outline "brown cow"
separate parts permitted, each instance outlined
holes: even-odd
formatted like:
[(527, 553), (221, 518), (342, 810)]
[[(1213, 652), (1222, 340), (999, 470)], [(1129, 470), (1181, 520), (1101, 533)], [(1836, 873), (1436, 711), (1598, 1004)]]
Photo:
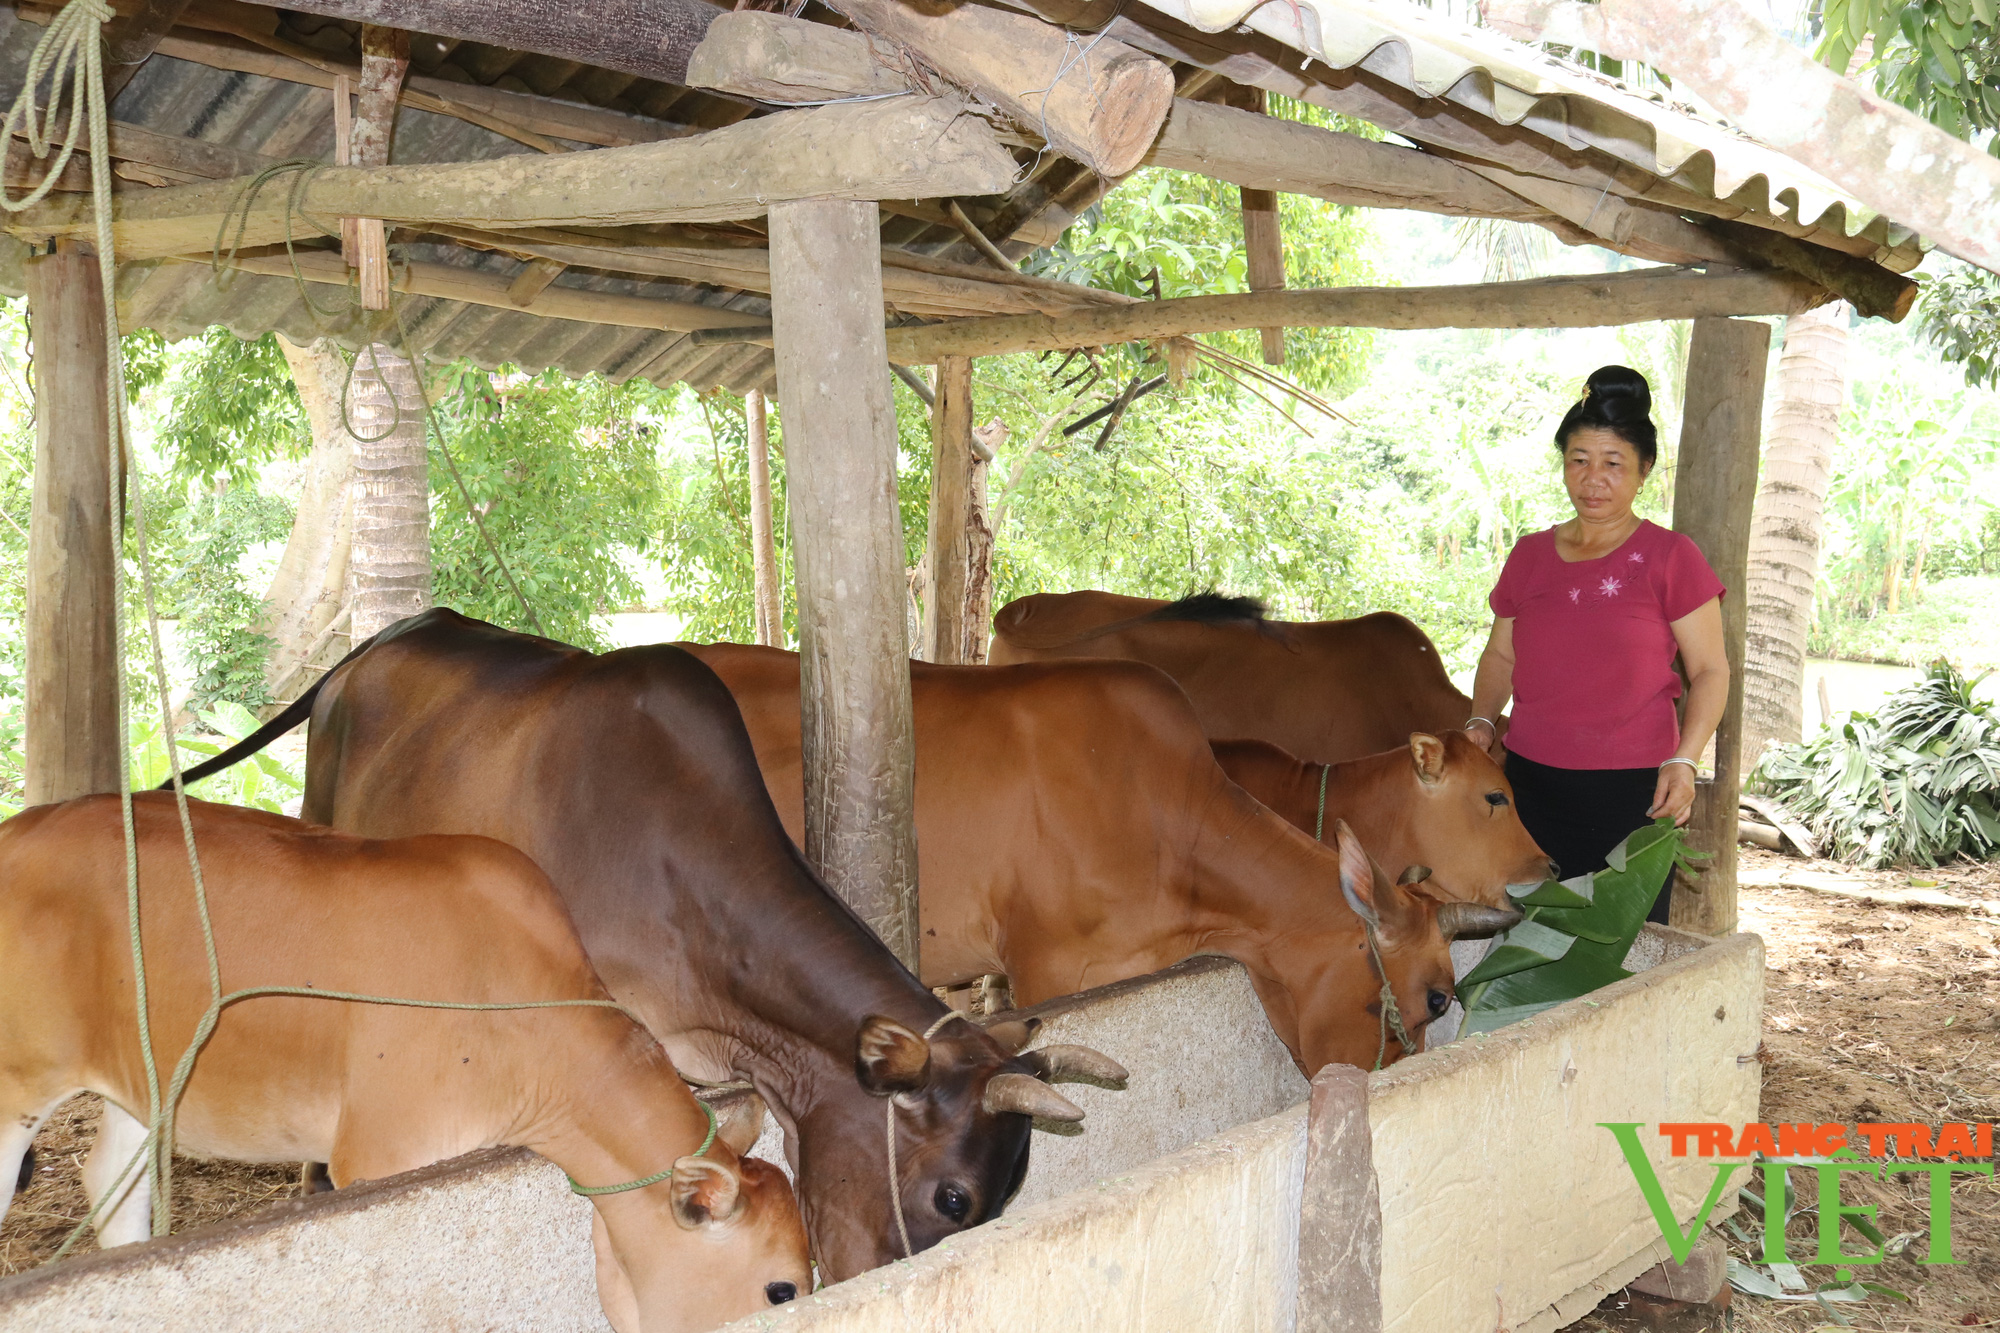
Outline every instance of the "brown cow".
[(1203, 594), (1172, 603), (1095, 591), (1023, 596), (996, 612), (990, 661), (996, 665), (1089, 657), (1121, 658), (1146, 662), (1167, 672), (1188, 693), (1209, 739), (1262, 739), (1310, 762), (1336, 762), (1368, 756), (1402, 745), (1413, 732), (1440, 734), (1465, 727), (1472, 701), (1452, 684), (1433, 644), (1417, 625), (1386, 611), (1340, 621), (1294, 623), (1269, 621), (1253, 599)]
[(1416, 732), (1405, 745), (1380, 754), (1335, 764), (1303, 763), (1274, 744), (1255, 740), (1214, 741), (1210, 747), (1224, 772), (1253, 797), (1308, 834), (1344, 818), (1377, 859), (1388, 865), (1424, 864), (1434, 872), (1429, 883), (1454, 898), (1504, 909), (1511, 907), (1507, 886), (1537, 886), (1551, 873), (1552, 865), (1520, 822), (1510, 785), (1499, 765), (1461, 730), (1438, 736)]
[[(625, 1013), (604, 1007), (469, 1012), (290, 997), (249, 997), (224, 1010), (180, 1103), (175, 1147), (188, 1154), (258, 1161), (327, 1160), (336, 1182), (383, 1177), (497, 1143), (530, 1147), (588, 1186), (622, 1184), (673, 1168), (661, 1183), (592, 1198), (600, 1296), (619, 1333), (706, 1329), (792, 1298), (809, 1284), (808, 1249), (792, 1192), (780, 1171), (721, 1138), (698, 1156), (708, 1121), (658, 1044)], [(275, 985), (466, 1003), (608, 998), (547, 879), (518, 851), (481, 837), (365, 841), (261, 811), (190, 801), (224, 992)], [(105, 1124), (84, 1172), (94, 1200), (104, 1196), (146, 1136), (149, 1094), (141, 1063), (128, 918), (123, 817), (115, 795), (31, 809), (0, 826), (0, 1215), (40, 1119), (79, 1090), (106, 1097)], [(148, 1008), (164, 1082), (210, 1000), (209, 974), (180, 820), (170, 795), (135, 796)], [(140, 1182), (98, 1224), (107, 1245), (144, 1237), (150, 1198)]]
[[(1184, 694), (1157, 669), (1103, 661), (997, 668), (913, 664), (922, 975), (926, 984), (943, 985), (1001, 971), (1022, 1005), (1154, 971), (1198, 954), (1224, 954), (1244, 963), (1274, 1028), (1308, 1076), (1330, 1061), (1371, 1066), (1385, 1047), (1378, 974), (1361, 913), (1375, 916), (1381, 961), (1414, 1044), (1452, 999), (1449, 936), (1502, 930), (1520, 915), (1465, 903), (1440, 903), (1426, 886), (1393, 884), (1372, 870), (1357, 838), (1345, 837), (1337, 854), (1294, 829), (1229, 781), (1215, 762)], [(803, 825), (798, 658), (773, 648), (691, 645), (735, 693), (777, 808), (796, 837)], [(1389, 1059), (1406, 1052), (1388, 1035)]]
[[(963, 1021), (924, 1034), (950, 1013), (809, 869), (770, 805), (736, 703), (710, 670), (683, 650), (662, 644), (600, 655), (503, 630), (440, 608), (400, 621), (360, 648), (278, 718), (190, 775), (205, 775), (246, 756), (311, 714), (305, 816), (368, 837), (475, 832), (524, 850), (549, 874), (606, 986), (658, 1036), (679, 1069), (700, 1080), (750, 1079), (784, 1130), (815, 1257), (830, 1282), (904, 1256), (890, 1201), (896, 1191), (914, 1250), (998, 1215), (1026, 1175), (1031, 1117), (1078, 1119), (1083, 1113), (1038, 1079), (1063, 1077), (1073, 1053), (1055, 1048), (1021, 1055)], [(891, 1182), (883, 1116), (894, 1104), (900, 1170)]]

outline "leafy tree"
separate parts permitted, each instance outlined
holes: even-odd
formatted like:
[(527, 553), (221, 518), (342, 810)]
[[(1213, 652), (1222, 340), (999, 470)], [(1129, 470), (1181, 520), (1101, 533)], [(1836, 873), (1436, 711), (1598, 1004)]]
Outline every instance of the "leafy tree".
[(273, 335), (246, 342), (219, 326), (170, 349), (153, 333), (136, 334), (126, 340), (127, 377), (142, 388), (158, 387), (154, 398), (162, 409), (155, 441), (177, 477), (205, 485), (221, 478), (234, 485), (253, 484), (262, 466), (274, 459), (301, 456), (310, 445), (310, 429), (285, 359)]
[[(754, 565), (749, 516), (748, 428), (742, 400), (723, 392), (701, 395), (685, 390), (674, 399), (676, 411), (667, 428), (662, 479), (661, 527), (668, 592), (663, 607), (686, 618), (683, 633), (696, 642), (755, 642)], [(784, 637), (788, 642), (797, 630), (780, 414), (769, 414), (771, 494)]]
[(1946, 360), (1962, 365), (1968, 386), (2000, 387), (2000, 276), (1963, 264), (1944, 268), (1942, 272), (1921, 278), (1922, 299), (1918, 309), (1918, 331)]
[[(223, 701), (254, 708), (270, 701), (263, 676), (271, 641), (252, 627), (264, 608), (259, 588), (254, 588), (242, 568), (254, 545), (282, 542), (294, 521), (293, 505), (252, 485), (223, 485), (210, 491), (197, 491), (179, 515), (158, 502), (154, 505), (155, 529), (168, 542), (155, 542), (159, 555), (168, 557), (161, 588), (178, 623), (180, 653), (194, 674), (186, 706), (190, 712), (207, 709)], [(159, 519), (177, 520), (171, 528), (158, 524)], [(143, 632), (144, 620), (134, 616), (135, 628)]]
[[(595, 649), (607, 644), (592, 619), (640, 598), (640, 585), (618, 555), (621, 549), (644, 553), (652, 548), (661, 479), (654, 448), (657, 425), (652, 408), (659, 392), (642, 383), (614, 386), (597, 376), (575, 381), (554, 370), (535, 375), (509, 370), (491, 372), (461, 362), (443, 371), (436, 415), (452, 460), (439, 456), (440, 440), (431, 439), (432, 535), (435, 602), (513, 629), (534, 630), (487, 542), (489, 538), (536, 615), (543, 635)], [(451, 478), (452, 461), (464, 481), (472, 509)]]
[[(1979, 133), (2000, 129), (2000, 32), (1994, 0), (1825, 0), (1817, 58), (1837, 71), (1848, 72), (1861, 54), (1861, 69), (1870, 72), (1880, 93), (1957, 137), (1972, 141)], [(2000, 156), (2000, 139), (1989, 141), (1988, 150)]]

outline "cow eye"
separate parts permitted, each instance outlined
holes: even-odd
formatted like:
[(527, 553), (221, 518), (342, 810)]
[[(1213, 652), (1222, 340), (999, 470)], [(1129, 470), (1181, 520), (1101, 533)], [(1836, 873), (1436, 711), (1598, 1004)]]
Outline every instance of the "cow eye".
[(1428, 995), (1427, 1003), (1430, 1016), (1434, 1019), (1441, 1017), (1451, 1003), (1452, 997), (1449, 993), (1437, 990), (1431, 990)]
[(794, 1283), (785, 1281), (766, 1283), (765, 1292), (769, 1303), (773, 1305), (787, 1303), (797, 1298), (797, 1289)]
[(948, 1183), (939, 1185), (934, 1197), (934, 1205), (940, 1214), (955, 1223), (963, 1223), (970, 1214), (971, 1199), (965, 1190), (953, 1184)]
[(1496, 808), (1505, 807), (1508, 803), (1508, 799), (1504, 792), (1497, 790), (1486, 793), (1485, 799), (1489, 806)]

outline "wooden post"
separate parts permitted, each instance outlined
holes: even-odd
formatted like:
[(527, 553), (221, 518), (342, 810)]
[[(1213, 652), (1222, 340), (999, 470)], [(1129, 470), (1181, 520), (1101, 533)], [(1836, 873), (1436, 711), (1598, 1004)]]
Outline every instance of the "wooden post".
[(1736, 843), (1743, 700), (1743, 666), (1747, 621), (1748, 550), (1759, 463), (1763, 397), (1770, 333), (1767, 325), (1744, 320), (1705, 318), (1694, 322), (1688, 358), (1682, 429), (1674, 480), (1674, 528), (1692, 538), (1727, 589), (1722, 605), (1725, 641), (1731, 674), (1728, 704), (1715, 738), (1714, 783), (1701, 785), (1688, 829), (1690, 845), (1713, 856), (1691, 885), (1684, 877), (1672, 901), (1671, 920), (1674, 926), (1713, 935), (1733, 932), (1737, 923)]
[[(380, 166), (389, 164), (398, 101), (409, 62), (409, 34), (401, 29), (364, 24), (361, 33), (362, 59), (361, 76), (348, 159), (350, 166)], [(391, 302), (385, 224), (380, 218), (360, 218), (355, 221), (355, 264), (360, 272), (360, 300), (364, 310), (388, 310)]]
[(905, 553), (896, 489), (897, 440), (887, 367), (877, 205), (861, 201), (807, 200), (772, 204), (769, 213), (774, 339), (780, 396), (787, 425), (787, 482), (793, 533), (800, 657), (806, 859), (913, 972), (918, 966), (917, 862), (913, 814), (914, 739), (905, 620)]
[(1009, 430), (998, 418), (973, 431), (967, 523), (967, 583), (964, 604), (963, 664), (982, 665), (988, 661), (993, 607), (992, 563), (995, 537), (988, 488), (990, 467)]
[(955, 665), (963, 662), (971, 507), (972, 439), (972, 358), (952, 356), (938, 362), (932, 421), (933, 451), (924, 614), (923, 660)]
[[(1282, 236), (1278, 208), (1278, 195), (1274, 190), (1246, 187), (1240, 189), (1241, 215), (1246, 251), (1246, 280), (1251, 291), (1282, 290), (1286, 285)], [(1285, 335), (1283, 327), (1266, 327), (1259, 329), (1264, 362), (1274, 366), (1284, 364)], [(1267, 97), (1264, 88), (1246, 88), (1243, 108), (1263, 115), (1267, 110)]]
[(767, 646), (783, 646), (782, 602), (779, 590), (772, 513), (769, 463), (767, 406), (763, 391), (752, 389), (745, 396), (748, 442), (750, 516), (753, 550), (753, 590), (756, 643)]
[(111, 425), (106, 397), (106, 346), (98, 257), (82, 244), (61, 243), (54, 254), (27, 259), (24, 268), (35, 372), (36, 442), (25, 609), (25, 805), (36, 805), (117, 789), (122, 750), (119, 738), (109, 455)]

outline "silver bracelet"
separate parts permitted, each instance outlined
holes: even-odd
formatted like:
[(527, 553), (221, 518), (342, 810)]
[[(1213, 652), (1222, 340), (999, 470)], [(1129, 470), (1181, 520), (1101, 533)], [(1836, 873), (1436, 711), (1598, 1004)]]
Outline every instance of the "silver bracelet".
[(1484, 723), (1497, 734), (1497, 724), (1491, 719), (1476, 716), (1476, 717), (1469, 718), (1463, 729), (1469, 730), (1474, 723)]
[(1670, 758), (1658, 766), (1662, 770), (1669, 765), (1678, 764), (1685, 764), (1698, 775), (1698, 766), (1696, 760), (1678, 756)]

